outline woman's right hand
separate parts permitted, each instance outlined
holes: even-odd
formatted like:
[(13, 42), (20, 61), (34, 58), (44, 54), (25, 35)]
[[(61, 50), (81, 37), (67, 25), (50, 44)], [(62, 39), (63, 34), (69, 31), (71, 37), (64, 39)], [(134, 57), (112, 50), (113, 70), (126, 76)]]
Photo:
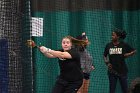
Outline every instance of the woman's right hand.
[(107, 64), (108, 68), (108, 69), (112, 69), (112, 64), (110, 63)]
[(95, 68), (92, 64), (91, 69), (94, 70), (95, 70)]

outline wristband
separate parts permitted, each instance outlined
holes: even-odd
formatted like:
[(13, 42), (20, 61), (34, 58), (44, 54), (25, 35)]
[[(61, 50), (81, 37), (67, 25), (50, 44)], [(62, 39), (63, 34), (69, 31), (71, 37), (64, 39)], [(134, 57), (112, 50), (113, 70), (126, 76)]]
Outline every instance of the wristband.
[(47, 52), (50, 52), (52, 50), (49, 48), (47, 48)]

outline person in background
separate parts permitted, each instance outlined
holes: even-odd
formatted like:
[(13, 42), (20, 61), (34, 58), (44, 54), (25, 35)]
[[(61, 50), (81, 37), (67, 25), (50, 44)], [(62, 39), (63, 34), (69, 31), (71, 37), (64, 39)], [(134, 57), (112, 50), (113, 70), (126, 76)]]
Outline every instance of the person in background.
[(78, 49), (80, 53), (81, 59), (81, 66), (84, 76), (83, 83), (81, 87), (78, 91), (77, 93), (88, 93), (88, 89), (90, 81), (90, 75), (91, 71), (95, 69), (93, 65), (93, 58), (89, 52), (88, 52), (86, 48), (87, 46), (89, 43), (89, 41), (87, 37), (85, 32), (83, 32), (82, 35), (81, 35), (75, 38), (79, 40), (83, 40), (88, 43), (87, 44), (87, 45), (85, 45), (77, 46)]
[(133, 80), (132, 81), (130, 84), (129, 90), (128, 93), (140, 93), (140, 77), (137, 77)]
[(58, 50), (53, 50), (49, 48), (47, 48), (44, 46), (40, 46), (39, 49), (46, 57), (51, 58), (58, 58), (58, 62), (60, 67), (60, 74), (57, 80), (53, 89), (52, 93), (77, 93), (78, 90), (81, 86), (83, 82), (83, 73), (81, 69), (80, 60), (80, 55), (78, 51), (74, 48), (71, 46), (78, 44), (76, 45), (81, 45), (82, 43), (82, 45), (86, 44), (86, 42), (74, 39), (74, 38), (70, 36), (67, 36), (63, 38), (62, 41), (61, 46), (62, 44), (62, 49)]
[(132, 93), (140, 93), (140, 83), (139, 83), (135, 85), (133, 91), (132, 89)]
[(104, 60), (108, 68), (109, 85), (110, 86), (109, 89), (110, 87), (109, 93), (115, 93), (116, 83), (117, 85), (117, 80), (119, 80), (121, 86), (122, 92), (123, 93), (128, 93), (128, 85), (127, 81), (128, 75), (127, 77), (128, 70), (127, 66), (125, 62), (125, 59), (135, 54), (136, 50), (129, 45), (123, 41), (126, 37), (126, 32), (118, 29), (117, 29), (112, 32), (112, 41), (106, 45), (105, 49), (104, 50)]

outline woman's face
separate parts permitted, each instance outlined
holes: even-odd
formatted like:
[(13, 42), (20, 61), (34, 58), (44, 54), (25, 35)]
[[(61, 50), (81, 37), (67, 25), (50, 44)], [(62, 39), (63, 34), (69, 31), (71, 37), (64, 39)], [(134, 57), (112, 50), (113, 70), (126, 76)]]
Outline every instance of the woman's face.
[(70, 50), (72, 46), (71, 40), (68, 38), (63, 38), (62, 43), (62, 48), (65, 50)]
[(112, 41), (118, 41), (119, 38), (115, 32), (112, 32)]

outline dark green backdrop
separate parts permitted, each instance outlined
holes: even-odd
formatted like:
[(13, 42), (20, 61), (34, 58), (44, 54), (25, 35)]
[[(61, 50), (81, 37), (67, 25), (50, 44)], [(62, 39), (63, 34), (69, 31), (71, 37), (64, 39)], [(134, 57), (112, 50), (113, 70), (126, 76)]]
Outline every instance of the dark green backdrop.
[[(80, 34), (84, 31), (86, 32), (89, 39), (91, 43), (88, 47), (88, 49), (92, 55), (94, 59), (94, 64), (96, 68), (96, 70), (91, 73), (91, 80), (89, 88), (89, 93), (108, 93), (109, 88), (108, 87), (107, 69), (104, 63), (103, 58), (103, 53), (105, 45), (110, 41), (111, 37), (111, 33), (113, 29), (117, 28), (125, 30), (128, 34), (126, 39), (124, 40), (127, 42), (132, 46), (137, 49), (137, 54), (132, 57), (128, 58), (126, 61), (127, 64), (129, 69), (128, 79), (129, 85), (131, 81), (137, 77), (140, 77), (140, 67), (139, 69), (140, 63), (140, 52), (139, 54), (140, 49), (140, 45), (139, 41), (140, 37), (140, 30), (139, 32), (140, 26), (140, 10), (138, 0), (128, 0), (126, 3), (126, 0), (117, 0), (119, 1), (111, 0), (113, 1), (105, 0), (92, 0), (94, 1), (88, 0), (64, 0), (66, 1), (60, 0), (32, 0), (35, 2), (31, 2), (32, 10), (31, 12), (33, 17), (39, 17), (44, 18), (43, 29), (43, 37), (33, 37), (33, 38), (38, 44), (42, 43), (41, 44), (52, 49), (57, 49), (61, 48), (61, 40), (63, 36), (70, 35), (75, 37), (76, 36)], [(59, 73), (59, 67), (57, 61), (57, 59), (49, 59), (45, 57), (36, 49), (33, 50), (34, 72), (34, 85), (35, 93), (51, 93), (51, 90), (54, 84), (56, 78)], [(116, 90), (116, 93), (121, 93), (120, 87), (119, 83), (118, 86)]]

